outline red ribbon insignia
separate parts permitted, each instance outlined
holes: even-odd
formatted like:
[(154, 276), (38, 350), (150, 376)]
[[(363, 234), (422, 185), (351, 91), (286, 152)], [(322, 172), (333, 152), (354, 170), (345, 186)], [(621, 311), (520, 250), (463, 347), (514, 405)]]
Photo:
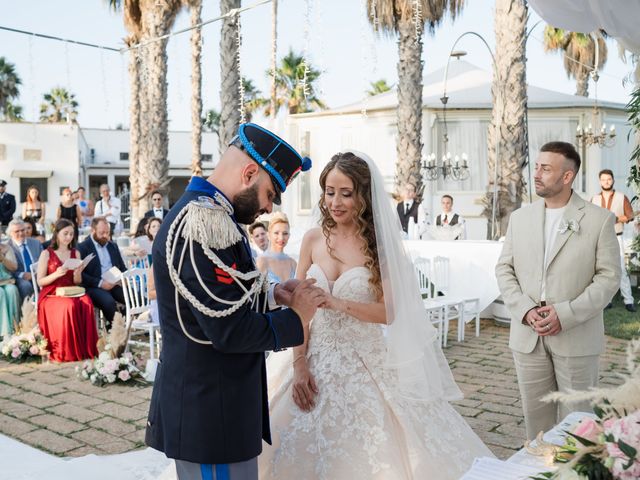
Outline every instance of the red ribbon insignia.
[[(216, 279), (221, 283), (228, 285), (233, 283), (234, 281), (228, 273), (221, 269), (216, 267), (214, 270), (216, 275)], [(233, 263), (231, 266), (232, 269), (236, 269), (236, 263)]]

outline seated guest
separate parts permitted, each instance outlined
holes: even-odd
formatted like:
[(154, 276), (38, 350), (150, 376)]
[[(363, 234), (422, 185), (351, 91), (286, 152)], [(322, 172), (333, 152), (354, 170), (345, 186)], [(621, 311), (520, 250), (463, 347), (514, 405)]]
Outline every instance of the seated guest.
[(18, 322), (18, 317), (20, 306), (20, 298), (18, 290), (15, 284), (13, 273), (17, 268), (17, 263), (15, 255), (11, 247), (5, 242), (0, 245), (0, 337), (4, 337), (13, 333), (14, 322)]
[(134, 236), (132, 242), (136, 247), (144, 249), (146, 251), (150, 249), (150, 246), (148, 242), (148, 234), (147, 236), (148, 223), (149, 217), (144, 217), (138, 222)]
[(268, 229), (269, 243), (269, 249), (262, 255), (256, 259), (256, 265), (260, 271), (267, 274), (267, 278), (270, 282), (277, 283), (281, 283), (295, 276), (297, 264), (295, 260), (283, 252), (283, 251), (289, 240), (290, 234), (290, 227), (288, 219), (286, 215), (280, 212), (276, 212), (271, 218)]
[(133, 243), (137, 246), (145, 251), (147, 255), (151, 255), (152, 248), (154, 239), (158, 232), (162, 223), (162, 220), (156, 217), (153, 217), (146, 219), (145, 235), (135, 237)]
[(154, 191), (151, 196), (152, 204), (152, 208), (145, 213), (144, 218), (150, 218), (155, 217), (163, 220), (170, 211), (163, 207), (163, 198), (162, 194), (158, 191)]
[(25, 231), (26, 229), (24, 221), (20, 219), (14, 219), (9, 224), (8, 230), (10, 238), (9, 245), (13, 250), (17, 261), (17, 267), (14, 273), (16, 285), (20, 294), (20, 302), (34, 293), (30, 268), (32, 264), (37, 262), (42, 250), (42, 244), (37, 240), (33, 238), (25, 238)]
[(127, 270), (117, 245), (110, 240), (110, 223), (103, 217), (93, 217), (91, 225), (91, 234), (77, 247), (83, 258), (91, 253), (95, 254), (95, 258), (92, 259), (82, 273), (83, 284), (95, 307), (103, 312), (107, 328), (110, 329), (117, 308), (116, 301), (124, 305), (124, 295), (121, 285), (103, 280), (104, 273), (115, 266), (122, 272)]
[(58, 296), (56, 290), (60, 287), (68, 287), (82, 284), (83, 265), (71, 270), (63, 266), (68, 259), (79, 259), (80, 255), (75, 248), (75, 225), (67, 219), (59, 219), (55, 225), (50, 247), (43, 251), (38, 263), (37, 283), (41, 288), (38, 300), (38, 322), (42, 333), (47, 338), (52, 360), (60, 362), (75, 361), (96, 357), (98, 354), (96, 345), (98, 337), (92, 301), (86, 294), (75, 296)]
[(257, 221), (248, 227), (249, 235), (253, 244), (254, 248), (252, 248), (252, 256), (255, 258), (265, 253), (269, 246), (269, 240), (266, 227), (261, 221)]
[(446, 194), (442, 196), (441, 201), (442, 213), (436, 217), (436, 225), (439, 226), (450, 225), (448, 226), (460, 225), (462, 229), (462, 233), (458, 237), (454, 238), (457, 240), (466, 238), (465, 220), (458, 214), (453, 211), (453, 200), (452, 196)]
[(25, 227), (25, 238), (34, 238), (42, 243), (45, 242), (45, 236), (38, 234), (37, 229), (35, 222), (31, 217), (27, 217), (27, 219), (24, 219)]

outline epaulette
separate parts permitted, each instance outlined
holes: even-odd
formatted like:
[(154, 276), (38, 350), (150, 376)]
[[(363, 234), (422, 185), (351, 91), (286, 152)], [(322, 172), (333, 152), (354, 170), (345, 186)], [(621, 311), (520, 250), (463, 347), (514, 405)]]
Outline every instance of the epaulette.
[(185, 225), (180, 235), (186, 240), (191, 239), (204, 246), (214, 249), (225, 249), (243, 240), (242, 236), (236, 224), (223, 204), (218, 204), (209, 197), (202, 196), (195, 200), (191, 201), (187, 206)]

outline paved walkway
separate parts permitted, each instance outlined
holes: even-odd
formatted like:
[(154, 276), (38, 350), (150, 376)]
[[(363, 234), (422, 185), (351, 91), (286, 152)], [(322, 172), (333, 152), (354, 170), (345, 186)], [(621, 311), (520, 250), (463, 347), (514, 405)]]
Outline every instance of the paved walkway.
[[(96, 387), (76, 377), (75, 364), (16, 364), (0, 361), (0, 433), (56, 455), (74, 457), (90, 454), (113, 454), (143, 448), (144, 430), (152, 387), (148, 385), (112, 385), (105, 387)], [(450, 333), (450, 341), (445, 353), (457, 381), (465, 395), (465, 399), (455, 403), (456, 408), (466, 419), (475, 431), (499, 458), (506, 459), (523, 445), (524, 427), (513, 361), (508, 346), (508, 329), (487, 320), (482, 322), (480, 337), (475, 338), (469, 325), (465, 343), (456, 343), (455, 326)], [(626, 341), (608, 338), (607, 353), (602, 356), (601, 381), (602, 385), (615, 385), (621, 382), (616, 376), (625, 362)]]

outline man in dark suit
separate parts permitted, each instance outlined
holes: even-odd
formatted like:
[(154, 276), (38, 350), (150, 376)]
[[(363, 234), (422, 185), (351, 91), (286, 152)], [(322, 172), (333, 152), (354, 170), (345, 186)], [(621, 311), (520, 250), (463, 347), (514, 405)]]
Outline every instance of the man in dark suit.
[(22, 301), (29, 296), (34, 294), (31, 271), (30, 268), (32, 264), (36, 264), (42, 251), (42, 245), (36, 238), (28, 238), (25, 236), (26, 224), (20, 219), (14, 219), (9, 222), (8, 231), (10, 239), (9, 244), (13, 250), (17, 260), (18, 267), (13, 273), (18, 290)]
[(16, 203), (14, 195), (10, 194), (6, 192), (6, 188), (7, 182), (3, 180), (0, 180), (0, 235), (5, 231), (15, 212), (16, 208)]
[(412, 220), (416, 225), (418, 231), (423, 228), (426, 221), (426, 214), (420, 202), (416, 202), (416, 186), (408, 182), (404, 187), (401, 195), (402, 201), (397, 204), (397, 210), (403, 231), (408, 234), (409, 221)]
[[(271, 442), (264, 352), (298, 345), (303, 342), (303, 331), (323, 297), (322, 290), (312, 286), (313, 280), (292, 280), (269, 288), (270, 303), (291, 307), (267, 313), (265, 307), (267, 298), (263, 275), (255, 268), (248, 239), (240, 224), (251, 224), (259, 214), (271, 212), (273, 203), (279, 203), (281, 194), (295, 174), (308, 169), (311, 163), (278, 137), (254, 124), (243, 124), (208, 179), (193, 176), (186, 191), (164, 220), (153, 244), (153, 265), (163, 346), (155, 380), (146, 432), (146, 444), (175, 459), (179, 480), (207, 478), (257, 480), (257, 457), (262, 449), (262, 440)], [(167, 259), (167, 245), (172, 255)]]
[(101, 310), (104, 315), (107, 329), (110, 329), (117, 307), (117, 303), (125, 304), (123, 289), (120, 284), (108, 282), (102, 278), (104, 273), (115, 266), (122, 272), (127, 269), (117, 246), (110, 239), (110, 225), (104, 217), (94, 217), (91, 224), (91, 235), (78, 245), (78, 249), (83, 259), (90, 254), (96, 255), (83, 270), (82, 275), (83, 284), (95, 307)]
[(144, 218), (149, 218), (156, 217), (163, 220), (170, 211), (163, 207), (163, 198), (162, 194), (158, 191), (154, 191), (151, 196), (152, 204), (153, 208), (149, 210), (145, 213)]

